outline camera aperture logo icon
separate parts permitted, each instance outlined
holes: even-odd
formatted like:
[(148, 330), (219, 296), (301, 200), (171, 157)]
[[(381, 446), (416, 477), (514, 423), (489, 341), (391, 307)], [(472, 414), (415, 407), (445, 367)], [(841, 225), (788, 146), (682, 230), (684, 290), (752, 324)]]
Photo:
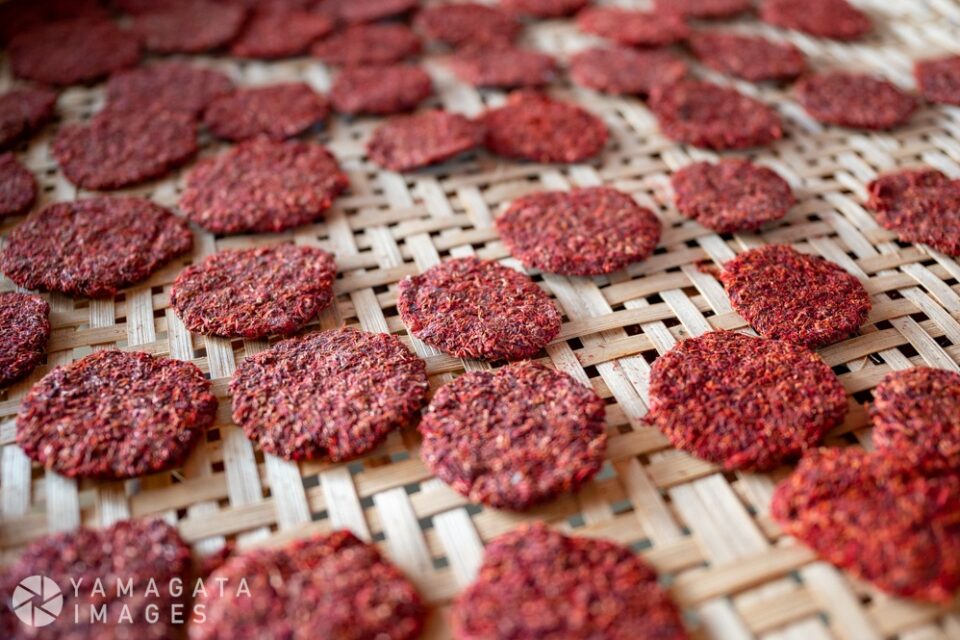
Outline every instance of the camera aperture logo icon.
[(33, 575), (20, 581), (12, 594), (11, 607), (21, 621), (28, 625), (36, 627), (44, 627), (54, 622), (63, 608), (63, 596), (61, 590), (55, 581), (45, 576), (39, 575)]

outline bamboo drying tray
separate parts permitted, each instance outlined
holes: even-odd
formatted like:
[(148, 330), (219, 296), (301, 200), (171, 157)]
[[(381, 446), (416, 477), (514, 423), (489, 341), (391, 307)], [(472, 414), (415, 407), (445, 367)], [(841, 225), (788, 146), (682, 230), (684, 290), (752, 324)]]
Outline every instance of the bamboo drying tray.
[[(377, 119), (336, 120), (314, 136), (330, 146), (350, 174), (352, 191), (338, 202), (325, 222), (281, 233), (220, 238), (197, 232), (194, 255), (177, 261), (112, 301), (86, 301), (50, 294), (52, 329), (46, 365), (0, 395), (0, 561), (9, 562), (32, 538), (81, 525), (103, 526), (123, 517), (160, 516), (174, 522), (199, 554), (214, 552), (230, 539), (243, 548), (346, 527), (373, 541), (415, 580), (432, 607), (426, 638), (449, 638), (445, 615), (452, 598), (473, 579), (485, 542), (527, 520), (541, 519), (578, 534), (611, 538), (638, 550), (666, 577), (678, 602), (690, 613), (691, 627), (701, 638), (960, 638), (960, 611), (893, 599), (847, 577), (780, 533), (768, 514), (768, 501), (779, 474), (728, 473), (670, 448), (664, 436), (643, 424), (650, 363), (679, 339), (715, 328), (745, 329), (717, 281), (695, 267), (701, 259), (722, 263), (750, 246), (781, 241), (834, 260), (864, 280), (875, 306), (860, 335), (820, 351), (851, 394), (849, 418), (828, 439), (829, 445), (870, 444), (864, 405), (872, 388), (888, 370), (923, 364), (960, 370), (960, 263), (925, 247), (899, 244), (863, 207), (865, 183), (879, 172), (923, 162), (960, 177), (960, 108), (926, 107), (895, 133), (868, 133), (820, 127), (782, 89), (738, 83), (740, 89), (775, 104), (787, 121), (787, 139), (752, 155), (787, 177), (800, 201), (784, 221), (756, 235), (720, 236), (682, 218), (671, 204), (669, 173), (691, 161), (715, 156), (665, 140), (643, 103), (558, 85), (554, 94), (581, 103), (607, 120), (613, 137), (599, 162), (568, 167), (505, 162), (483, 154), (406, 177), (380, 170), (364, 158), (363, 145)], [(415, 429), (393, 434), (376, 453), (351, 464), (289, 463), (257, 452), (230, 419), (229, 379), (240, 359), (267, 346), (265, 342), (213, 339), (189, 334), (168, 307), (170, 284), (183, 266), (219, 249), (292, 241), (333, 251), (339, 266), (336, 303), (318, 322), (325, 329), (344, 324), (399, 334), (426, 360), (434, 388), (481, 363), (456, 360), (408, 338), (395, 310), (397, 282), (448, 257), (474, 254), (514, 265), (491, 223), (504, 203), (531, 191), (604, 183), (627, 191), (660, 215), (665, 231), (656, 256), (608, 278), (534, 277), (555, 296), (566, 316), (561, 335), (546, 351), (553, 365), (592, 385), (608, 401), (609, 459), (600, 475), (577, 494), (520, 515), (473, 506), (429, 474), (420, 460)], [(74, 482), (33, 466), (13, 442), (18, 401), (49, 368), (114, 345), (191, 360), (209, 374), (221, 403), (217, 424), (183, 469), (126, 483)], [(784, 32), (746, 19), (733, 26), (797, 44), (818, 68), (868, 69), (912, 87), (911, 59), (960, 50), (960, 5), (952, 0), (858, 0), (874, 16), (878, 31), (861, 44), (841, 44)], [(226, 70), (243, 85), (302, 79), (327, 90), (330, 70), (308, 57), (268, 64), (207, 57), (200, 62)], [(50, 153), (53, 125), (20, 154), (44, 186), (40, 204), (83, 197), (58, 171)], [(501, 92), (479, 92), (455, 81), (434, 55), (424, 60), (438, 87), (437, 103), (472, 115), (505, 99)], [(562, 58), (591, 42), (567, 22), (544, 22), (527, 29), (529, 42)], [(62, 121), (84, 120), (103, 105), (102, 85), (65, 91), (58, 102)], [(129, 191), (175, 207), (184, 171), (165, 180)], [(7, 60), (1, 61), (0, 90), (12, 84)], [(218, 144), (206, 139), (204, 153), (217, 152)], [(699, 68), (697, 72), (724, 83), (730, 81)], [(5, 221), (0, 232), (7, 233), (18, 221)]]

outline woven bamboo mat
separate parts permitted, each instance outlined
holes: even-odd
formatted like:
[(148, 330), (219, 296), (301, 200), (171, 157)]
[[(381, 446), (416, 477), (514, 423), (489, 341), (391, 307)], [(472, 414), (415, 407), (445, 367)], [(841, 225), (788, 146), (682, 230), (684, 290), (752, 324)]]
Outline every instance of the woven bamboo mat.
[[(780, 474), (727, 473), (670, 448), (662, 434), (643, 425), (650, 363), (678, 340), (716, 328), (745, 329), (717, 281), (695, 267), (701, 259), (722, 263), (744, 248), (782, 241), (835, 261), (864, 280), (875, 306), (860, 335), (820, 351), (850, 392), (851, 412), (827, 443), (870, 445), (864, 406), (870, 390), (888, 370), (923, 364), (960, 370), (960, 263), (924, 247), (898, 244), (863, 207), (865, 183), (881, 171), (923, 162), (960, 177), (960, 108), (926, 107), (897, 132), (876, 134), (821, 128), (781, 89), (740, 83), (739, 88), (776, 105), (787, 121), (787, 139), (753, 155), (792, 182), (800, 202), (783, 222), (755, 235), (718, 236), (682, 218), (671, 204), (669, 174), (690, 161), (714, 155), (676, 145), (659, 134), (652, 115), (637, 100), (608, 98), (564, 85), (553, 87), (555, 95), (579, 102), (606, 119), (613, 137), (600, 162), (568, 167), (503, 162), (483, 153), (408, 177), (381, 171), (364, 158), (363, 143), (377, 120), (336, 120), (313, 136), (329, 145), (349, 172), (353, 187), (324, 222), (281, 234), (218, 238), (198, 231), (194, 255), (177, 261), (112, 301), (85, 301), (50, 294), (53, 331), (45, 365), (0, 396), (0, 561), (10, 561), (32, 538), (84, 524), (103, 526), (123, 517), (160, 516), (174, 522), (200, 555), (234, 539), (241, 548), (346, 527), (375, 542), (416, 581), (432, 608), (427, 638), (449, 638), (445, 609), (476, 572), (485, 542), (527, 520), (541, 519), (581, 535), (610, 537), (642, 553), (664, 576), (698, 636), (720, 638), (960, 638), (960, 608), (944, 609), (890, 598), (845, 576), (781, 534), (768, 515), (769, 496)], [(545, 350), (553, 365), (592, 385), (608, 402), (609, 452), (603, 472), (583, 490), (521, 515), (473, 506), (429, 474), (420, 460), (416, 430), (394, 433), (376, 453), (351, 464), (291, 463), (259, 453), (231, 422), (227, 383), (237, 363), (267, 343), (206, 338), (189, 334), (168, 307), (169, 286), (181, 267), (213, 251), (293, 240), (335, 252), (340, 271), (336, 303), (318, 322), (324, 329), (344, 324), (407, 336), (395, 310), (397, 282), (448, 257), (474, 254), (519, 267), (500, 243), (491, 222), (505, 203), (533, 190), (605, 183), (627, 191), (662, 217), (665, 235), (654, 257), (608, 278), (573, 278), (534, 274), (566, 313), (561, 336)], [(74, 482), (33, 466), (13, 442), (18, 401), (49, 368), (114, 345), (191, 360), (209, 374), (221, 401), (218, 423), (182, 470), (124, 483)], [(818, 40), (745, 20), (732, 26), (797, 43), (816, 67), (872, 70), (912, 87), (911, 59), (960, 49), (960, 5), (952, 0), (860, 0), (879, 27), (867, 41), (851, 45)], [(200, 62), (226, 70), (241, 84), (255, 84), (301, 78), (326, 91), (331, 71), (309, 58), (267, 63), (210, 58)], [(500, 92), (479, 92), (455, 81), (434, 55), (424, 61), (437, 83), (437, 103), (472, 115), (505, 99)], [(53, 125), (21, 154), (43, 184), (42, 204), (83, 197), (57, 170), (49, 150)], [(563, 58), (591, 42), (566, 22), (544, 22), (527, 29), (528, 41)], [(456, 360), (413, 340), (407, 342), (426, 360), (434, 388), (481, 363)], [(102, 87), (66, 90), (58, 106), (64, 122), (87, 118), (103, 104)], [(131, 191), (175, 207), (184, 173)], [(12, 83), (5, 59), (0, 68), (0, 90)], [(204, 153), (217, 152), (218, 144), (206, 139)], [(697, 72), (721, 82), (730, 82), (699, 67)]]

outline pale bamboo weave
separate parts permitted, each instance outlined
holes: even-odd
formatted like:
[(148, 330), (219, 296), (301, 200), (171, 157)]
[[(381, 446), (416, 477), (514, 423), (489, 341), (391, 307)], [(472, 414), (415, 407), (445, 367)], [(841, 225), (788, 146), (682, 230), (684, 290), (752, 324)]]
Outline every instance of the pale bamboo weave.
[[(197, 231), (194, 255), (176, 261), (112, 301), (89, 302), (50, 294), (52, 331), (46, 364), (0, 396), (0, 559), (8, 563), (33, 538), (80, 525), (102, 526), (124, 517), (162, 516), (175, 524), (199, 554), (211, 553), (231, 539), (242, 548), (347, 527), (375, 543), (414, 579), (431, 607), (426, 638), (448, 638), (447, 608), (481, 563), (484, 542), (528, 520), (543, 520), (581, 535), (606, 537), (634, 547), (666, 577), (674, 597), (688, 612), (692, 632), (699, 637), (791, 639), (960, 638), (960, 611), (889, 598), (846, 576), (779, 532), (767, 513), (777, 474), (729, 473), (672, 449), (660, 433), (644, 424), (650, 363), (678, 340), (716, 328), (745, 329), (716, 279), (697, 269), (698, 261), (722, 262), (751, 246), (782, 241), (833, 260), (863, 279), (875, 306), (860, 335), (820, 351), (852, 396), (848, 420), (827, 439), (830, 445), (871, 443), (865, 408), (870, 389), (890, 370), (924, 364), (960, 371), (960, 263), (925, 247), (899, 244), (864, 208), (865, 184), (880, 172), (923, 163), (960, 178), (960, 107), (924, 107), (907, 126), (886, 134), (819, 127), (784, 88), (737, 83), (738, 88), (776, 105), (786, 121), (786, 139), (750, 155), (780, 172), (794, 186), (799, 202), (784, 221), (756, 234), (721, 237), (680, 216), (673, 205), (668, 176), (683, 164), (714, 155), (675, 144), (658, 133), (655, 119), (639, 100), (611, 98), (559, 83), (551, 91), (604, 117), (612, 138), (598, 162), (568, 167), (505, 162), (483, 153), (407, 176), (381, 171), (364, 157), (364, 143), (378, 119), (336, 119), (312, 136), (328, 145), (349, 172), (352, 186), (324, 222), (281, 233), (219, 238)], [(480, 363), (459, 361), (408, 338), (396, 312), (397, 282), (450, 256), (477, 255), (519, 267), (500, 242), (492, 222), (505, 203), (530, 191), (605, 184), (627, 191), (661, 217), (665, 233), (654, 257), (608, 278), (574, 278), (533, 274), (566, 313), (561, 335), (546, 350), (553, 365), (592, 385), (608, 401), (609, 463), (584, 490), (523, 514), (480, 509), (432, 477), (419, 459), (419, 439), (414, 429), (394, 434), (373, 455), (349, 464), (291, 463), (259, 453), (231, 421), (227, 384), (238, 362), (267, 343), (213, 339), (189, 334), (167, 305), (171, 283), (182, 267), (215, 250), (291, 241), (333, 251), (339, 267), (336, 303), (319, 320), (319, 327), (353, 326), (399, 334), (426, 360), (434, 388)], [(124, 483), (74, 482), (33, 466), (13, 442), (18, 401), (49, 368), (113, 346), (189, 359), (210, 375), (221, 403), (217, 424), (183, 469)], [(740, 20), (730, 26), (798, 44), (815, 67), (874, 71), (912, 89), (912, 59), (960, 51), (960, 5), (952, 0), (858, 0), (878, 25), (875, 33), (858, 44), (839, 44)], [(245, 86), (302, 78), (325, 92), (333, 72), (309, 57), (270, 63), (203, 58)], [(502, 92), (480, 92), (456, 81), (435, 54), (424, 59), (437, 84), (436, 104), (472, 115), (505, 99)], [(62, 176), (50, 154), (51, 125), (20, 154), (43, 185), (42, 204), (85, 197)], [(567, 22), (542, 22), (526, 29), (528, 42), (561, 58), (593, 42)], [(63, 122), (85, 119), (103, 105), (102, 85), (67, 90), (58, 101)], [(175, 208), (184, 171), (129, 192)], [(0, 69), (0, 91), (13, 84), (5, 58)], [(697, 65), (697, 72), (720, 82), (730, 81)], [(205, 139), (204, 154), (220, 147)], [(19, 221), (2, 222), (3, 235)]]

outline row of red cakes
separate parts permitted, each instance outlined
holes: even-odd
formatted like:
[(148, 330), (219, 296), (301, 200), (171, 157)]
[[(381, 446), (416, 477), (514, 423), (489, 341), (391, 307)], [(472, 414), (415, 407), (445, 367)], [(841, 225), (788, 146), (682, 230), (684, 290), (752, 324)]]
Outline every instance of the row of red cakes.
[[(468, 84), (505, 88), (546, 86), (559, 75), (551, 57), (513, 45), (524, 26), (513, 12), (552, 18), (574, 13), (580, 29), (618, 43), (573, 55), (569, 75), (582, 86), (616, 94), (647, 96), (664, 133), (678, 141), (718, 150), (774, 144), (785, 128), (774, 109), (734, 89), (689, 78), (686, 61), (663, 47), (684, 41), (705, 65), (752, 81), (787, 80), (806, 74), (806, 61), (796, 48), (731, 33), (691, 32), (685, 18), (728, 18), (751, 9), (744, 0), (663, 1), (653, 13), (588, 6), (577, 0), (511, 0), (504, 10), (476, 5), (446, 5), (417, 12), (413, 31), (400, 23), (360, 24), (409, 14), (417, 3), (399, 0), (308, 3), (284, 10), (211, 2), (127, 1), (118, 7), (134, 16), (128, 28), (113, 25), (108, 12), (22, 29), (10, 42), (12, 69), (26, 79), (57, 84), (88, 82), (111, 72), (106, 106), (90, 123), (61, 127), (52, 150), (66, 177), (85, 189), (115, 189), (163, 176), (196, 155), (198, 125), (237, 145), (192, 167), (179, 206), (190, 222), (220, 234), (280, 231), (320, 220), (350, 183), (334, 156), (320, 144), (296, 139), (338, 113), (386, 115), (414, 110), (433, 93), (429, 74), (404, 60), (421, 52), (419, 36), (457, 49), (448, 63)], [(874, 453), (815, 448), (847, 415), (846, 393), (833, 371), (811, 350), (853, 336), (869, 316), (871, 298), (858, 279), (836, 264), (775, 245), (745, 252), (716, 272), (734, 307), (763, 339), (720, 330), (682, 341), (652, 365), (648, 419), (679, 448), (729, 469), (767, 470), (804, 455), (799, 468), (777, 490), (771, 511), (782, 525), (829, 560), (893, 594), (933, 601), (949, 601), (960, 583), (959, 492), (960, 376), (926, 368), (891, 374), (876, 390)], [(417, 423), (428, 469), (471, 500), (496, 508), (523, 510), (579, 488), (600, 470), (606, 450), (605, 404), (588, 383), (530, 361), (561, 335), (563, 312), (532, 277), (493, 261), (453, 258), (399, 283), (397, 310), (412, 337), (453, 356), (491, 361), (521, 360), (493, 371), (468, 372), (440, 388), (429, 402), (426, 366), (395, 336), (345, 329), (300, 334), (243, 361), (231, 381), (233, 419), (262, 450), (289, 460), (351, 460), (373, 451), (391, 431)], [(28, 392), (17, 419), (17, 441), (30, 458), (67, 477), (106, 479), (137, 477), (178, 466), (215, 418), (217, 401), (199, 369), (188, 363), (137, 352), (105, 351), (53, 370)], [(682, 621), (651, 569), (626, 548), (533, 526), (492, 541), (477, 582), (459, 598), (452, 614), (456, 637), (639, 637), (686, 637)], [(260, 587), (249, 604), (237, 596), (210, 603), (210, 621), (189, 627), (193, 638), (312, 632), (332, 637), (417, 637), (425, 614), (415, 588), (371, 546), (341, 532), (278, 550), (236, 554), (214, 573), (248, 578)], [(0, 266), (19, 286), (85, 297), (111, 297), (192, 248), (192, 232), (183, 218), (144, 199), (105, 196), (49, 206), (30, 215), (7, 239)], [(204, 335), (253, 338), (298, 334), (334, 301), (335, 258), (322, 250), (288, 245), (217, 253), (179, 273), (170, 295), (171, 308), (191, 331)], [(368, 158), (389, 169), (409, 172), (482, 147), (507, 158), (548, 163), (585, 162), (602, 154), (609, 136), (605, 122), (581, 107), (537, 93), (519, 92), (475, 119), (434, 109), (387, 120), (367, 141)], [(601, 277), (650, 258), (660, 240), (660, 220), (625, 192), (597, 187), (530, 194), (509, 204), (495, 222), (506, 247), (529, 271)], [(678, 211), (720, 233), (756, 230), (783, 218), (795, 203), (791, 187), (772, 170), (744, 159), (685, 166), (672, 177)], [(869, 207), (904, 240), (960, 254), (956, 183), (934, 169), (884, 175), (870, 185)], [(157, 570), (165, 557), (170, 575), (187, 576), (186, 546), (161, 523), (125, 522), (103, 531), (82, 530), (33, 544), (0, 586), (9, 589), (27, 575), (77, 576), (51, 549), (76, 547), (110, 567), (119, 546), (143, 561), (136, 574)], [(920, 102), (879, 78), (822, 72), (802, 78), (795, 92), (810, 115), (826, 124), (882, 130), (905, 123)], [(228, 49), (232, 55), (269, 58), (305, 53), (342, 67), (327, 98), (301, 82), (237, 90), (223, 74), (177, 61), (124, 70), (139, 60), (139, 42), (155, 53)], [(28, 374), (42, 358), (50, 328), (46, 302), (30, 293), (0, 296), (0, 321), (5, 326), (0, 373), (5, 385)], [(840, 40), (863, 37), (870, 20), (842, 0), (766, 0), (759, 15), (772, 24)], [(4, 145), (21, 141), (53, 116), (56, 93), (36, 86), (4, 95)], [(960, 63), (948, 59), (917, 64), (920, 91), (932, 102), (960, 103)], [(35, 179), (9, 154), (2, 156), (5, 216), (28, 212), (37, 196)], [(41, 11), (96, 11), (94, 2), (70, 8), (48, 1)], [(516, 602), (532, 602), (537, 615), (503, 615)]]

